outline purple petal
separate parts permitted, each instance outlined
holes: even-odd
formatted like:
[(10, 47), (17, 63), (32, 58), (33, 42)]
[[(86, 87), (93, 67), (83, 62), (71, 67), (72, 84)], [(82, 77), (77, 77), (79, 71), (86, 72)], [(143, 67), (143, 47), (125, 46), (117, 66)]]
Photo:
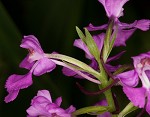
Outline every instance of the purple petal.
[(133, 29), (125, 30), (119, 29), (117, 33), (117, 36), (115, 41), (114, 46), (126, 46), (126, 43), (125, 43), (135, 31), (137, 29)]
[(93, 57), (90, 53), (87, 47), (81, 39), (77, 39), (75, 40), (73, 45), (81, 49), (85, 52), (86, 56), (88, 59), (92, 59)]
[(94, 35), (93, 38), (100, 52), (101, 52), (103, 46), (105, 35), (106, 34), (102, 33), (98, 35)]
[(65, 112), (65, 110), (61, 108), (53, 108), (55, 109), (51, 109), (50, 108), (49, 113), (52, 113), (54, 117), (56, 116), (57, 117), (57, 116), (60, 117), (71, 117), (71, 114)]
[(65, 113), (71, 113), (75, 111), (77, 109), (75, 107), (71, 105), (68, 109), (64, 110), (67, 112)]
[(20, 63), (19, 67), (28, 69), (29, 71), (31, 69), (35, 62), (31, 62), (30, 64), (29, 60), (28, 62), (29, 56), (28, 54), (26, 58), (25, 56), (25, 60), (24, 58), (23, 61)]
[(113, 72), (117, 70), (121, 65), (119, 65), (113, 66), (109, 64), (105, 64), (105, 66), (109, 72)]
[(89, 66), (91, 66), (93, 69), (98, 70), (98, 64), (96, 60), (95, 59), (91, 59), (91, 62)]
[(146, 110), (150, 116), (150, 92), (148, 92), (147, 100), (146, 109)]
[(106, 24), (99, 26), (95, 26), (91, 24), (88, 25), (90, 26), (85, 27), (90, 31), (95, 31), (102, 30), (106, 30), (108, 25)]
[[(50, 106), (52, 107), (50, 108), (54, 108), (58, 107), (57, 105), (52, 103), (51, 98), (49, 100), (50, 95), (48, 91), (46, 90), (42, 90), (38, 91), (38, 92), (37, 96), (34, 97), (31, 102), (31, 106), (26, 110), (29, 115), (32, 116), (37, 116), (41, 115), (45, 116), (49, 116), (52, 114), (48, 112), (48, 110), (50, 107)], [(49, 107), (49, 104), (52, 104), (50, 105)]]
[(145, 31), (149, 30), (150, 26), (150, 20), (144, 19), (143, 20), (139, 20), (137, 21), (137, 25), (135, 27), (143, 31)]
[(137, 56), (132, 57), (132, 58), (134, 62), (134, 67), (137, 68), (137, 65), (142, 62), (140, 61), (145, 58), (150, 58), (150, 52), (146, 52), (148, 53), (143, 53)]
[(6, 82), (5, 88), (6, 87), (9, 94), (8, 95), (5, 99), (6, 102), (8, 102), (12, 101), (16, 98), (18, 94), (20, 89), (22, 89), (26, 88), (32, 84), (32, 75), (29, 71), (29, 73), (25, 75), (17, 75), (15, 74), (10, 76)]
[(120, 79), (121, 82), (125, 85), (133, 87), (137, 86), (139, 79), (138, 75), (135, 70), (131, 70), (131, 71), (124, 72), (116, 76), (116, 77)]
[(14, 100), (14, 98), (15, 100), (19, 92), (19, 90), (13, 90), (15, 91), (10, 91), (8, 95), (6, 96), (4, 101), (7, 103)]
[(95, 104), (97, 106), (99, 105), (104, 106), (108, 106), (106, 99), (104, 99)]
[(34, 64), (37, 64), (35, 68), (34, 69), (33, 74), (37, 76), (39, 76), (46, 73), (47, 72), (51, 72), (54, 68), (55, 70), (56, 64), (54, 62), (47, 58), (43, 58), (39, 60)]
[(31, 104), (32, 106), (36, 106), (37, 105), (42, 104), (42, 106), (43, 106), (47, 107), (45, 106), (49, 103), (51, 103), (46, 97), (40, 96), (36, 96), (32, 99)]
[(55, 101), (54, 103), (58, 105), (59, 106), (60, 106), (62, 102), (62, 98), (60, 97), (58, 97)]
[(48, 90), (40, 90), (39, 92), (38, 90), (37, 96), (42, 96), (48, 99), (49, 101), (49, 102), (53, 103), (52, 102), (51, 96)]
[(120, 29), (121, 27), (122, 31), (124, 29), (130, 29), (136, 26), (138, 21), (136, 20), (132, 23), (128, 23), (130, 24), (121, 22), (118, 20), (117, 23)]
[(77, 74), (77, 73), (70, 69), (65, 67), (63, 67), (62, 71), (64, 75), (69, 76), (73, 76)]
[(121, 52), (116, 55), (112, 57), (109, 57), (107, 61), (107, 63), (108, 63), (115, 60), (119, 59), (125, 52), (126, 51), (123, 51)]
[(106, 13), (109, 18), (111, 17), (120, 18), (118, 17), (123, 16), (123, 7), (122, 9), (123, 5), (129, 0), (99, 0), (100, 3), (104, 6)]
[(139, 29), (143, 31), (145, 31), (149, 30), (150, 26), (150, 20), (146, 19), (141, 19), (143, 20), (136, 20), (132, 23), (129, 24), (120, 22), (119, 21), (117, 22), (120, 28), (123, 29)]
[(32, 117), (37, 117), (41, 115), (46, 116), (52, 115), (48, 113), (46, 109), (44, 109), (42, 105), (38, 104), (40, 105), (32, 106), (30, 106), (26, 111), (31, 117), (34, 116)]
[(146, 91), (144, 88), (133, 88), (125, 86), (124, 85), (123, 90), (124, 92), (128, 98), (134, 105), (134, 106), (138, 106), (140, 108), (144, 108), (145, 103), (145, 99)]
[(149, 79), (150, 81), (150, 70), (146, 70), (145, 72), (147, 76)]
[(20, 46), (21, 47), (27, 49), (31, 49), (33, 51), (37, 51), (39, 53), (43, 54), (44, 53), (41, 47), (39, 42), (35, 36), (31, 35), (27, 36), (24, 36), (23, 40), (22, 38), (22, 42)]
[(5, 88), (6, 86), (8, 93), (10, 91), (24, 89), (22, 88), (26, 88), (32, 84), (32, 75), (29, 71), (29, 73), (25, 75), (17, 75), (15, 74), (10, 76), (6, 82)]
[[(81, 39), (78, 39), (74, 41), (74, 46), (75, 46), (81, 49), (85, 52), (86, 58), (91, 59), (93, 59), (94, 58), (89, 51), (87, 47)], [(98, 35), (94, 35), (93, 38), (99, 50), (100, 52), (103, 46), (104, 38), (105, 34), (103, 33), (102, 33)]]

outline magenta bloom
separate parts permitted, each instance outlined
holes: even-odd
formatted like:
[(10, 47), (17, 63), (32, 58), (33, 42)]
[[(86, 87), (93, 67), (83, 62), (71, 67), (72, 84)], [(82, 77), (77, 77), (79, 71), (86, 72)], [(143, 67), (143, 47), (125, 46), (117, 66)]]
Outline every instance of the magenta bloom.
[(5, 97), (5, 102), (9, 102), (14, 100), (17, 96), (19, 92), (20, 89), (22, 89), (26, 88), (32, 84), (32, 72), (35, 76), (39, 76), (47, 72), (51, 72), (56, 66), (56, 64), (52, 61), (46, 57), (45, 56), (43, 51), (41, 47), (39, 42), (38, 42), (37, 38), (32, 35), (28, 35), (30, 36), (24, 36), (24, 37), (20, 46), (23, 48), (28, 49), (29, 51), (29, 53), (25, 59), (20, 63), (20, 67), (28, 69), (30, 71), (25, 75), (20, 75), (14, 74), (10, 76), (9, 77), (7, 80), (5, 87), (6, 87), (9, 94)]
[[(131, 81), (131, 77), (133, 79), (137, 79), (136, 81), (137, 83), (138, 79), (140, 79), (142, 83), (142, 87), (136, 88), (131, 87), (124, 85), (123, 88), (124, 93), (126, 94), (129, 99), (134, 105), (140, 107), (138, 108), (142, 108), (146, 107), (146, 111), (150, 114), (150, 52), (146, 52), (148, 53), (140, 54), (139, 56), (131, 57), (133, 58), (134, 68), (135, 68), (134, 70), (123, 73), (123, 76), (119, 76), (126, 79), (129, 78)], [(135, 72), (132, 72), (133, 71)]]
[[(81, 49), (85, 52), (85, 55), (87, 59), (91, 60), (90, 66), (96, 70), (99, 70), (98, 65), (98, 64), (95, 59), (93, 55), (92, 55), (88, 49), (88, 48), (81, 39), (76, 39), (74, 42), (74, 46), (75, 46)], [(112, 57), (108, 58), (108, 59), (105, 65), (107, 69), (111, 72), (115, 71), (120, 65), (114, 66), (110, 65), (110, 63), (111, 61), (119, 59), (120, 57), (124, 52), (124, 51)], [(100, 52), (101, 52), (103, 45), (104, 41), (104, 37), (105, 35), (106, 34), (102, 33), (98, 35), (94, 35), (93, 38)], [(63, 70), (62, 70), (65, 75), (70, 76), (81, 77), (79, 76), (73, 71), (65, 67), (64, 66)]]
[(28, 117), (71, 117), (71, 113), (75, 111), (76, 110), (74, 106), (73, 108), (72, 104), (68, 109), (64, 109), (60, 107), (62, 100), (61, 96), (60, 98), (59, 96), (53, 103), (52, 101), (50, 93), (46, 90), (40, 90), (39, 92), (38, 90), (37, 96), (34, 97), (31, 102), (31, 106), (26, 110), (28, 114)]
[(123, 12), (124, 8), (123, 10), (123, 5), (128, 1), (130, 0), (97, 0), (104, 6), (107, 16), (110, 18), (120, 18), (118, 17), (123, 16)]
[[(118, 18), (121, 16), (123, 16), (123, 5), (129, 0), (99, 0), (99, 1), (104, 7), (107, 15), (109, 19), (114, 21), (113, 31), (114, 30), (118, 30), (117, 33), (116, 39), (114, 45), (115, 46), (126, 46), (125, 42), (126, 42), (129, 37), (137, 30), (135, 29), (141, 29), (139, 30), (145, 31), (149, 30), (150, 26), (150, 20), (145, 19), (139, 20), (135, 20), (133, 23), (129, 24), (120, 22)], [(94, 26), (91, 24), (90, 23), (88, 27), (85, 27), (90, 31), (106, 30), (108, 26), (108, 24), (106, 24), (99, 26)]]

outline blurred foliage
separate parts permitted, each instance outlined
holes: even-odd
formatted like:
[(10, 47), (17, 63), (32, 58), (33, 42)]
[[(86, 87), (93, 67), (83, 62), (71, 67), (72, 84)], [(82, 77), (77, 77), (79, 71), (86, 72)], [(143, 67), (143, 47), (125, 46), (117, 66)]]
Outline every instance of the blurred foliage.
[[(59, 67), (51, 73), (38, 77), (33, 76), (34, 84), (27, 89), (20, 91), (19, 95), (16, 100), (10, 103), (5, 104), (3, 100), (7, 93), (4, 87), (6, 79), (13, 73), (20, 74), (25, 74), (27, 71), (19, 68), (18, 66), (22, 59), (26, 56), (27, 52), (23, 49), (19, 47), (22, 37), (25, 35), (33, 34), (38, 38), (45, 52), (50, 53), (54, 51), (72, 56), (81, 60), (85, 60), (83, 52), (78, 49), (73, 48), (73, 43), (74, 39), (78, 38), (77, 34), (75, 30), (75, 26), (78, 26), (80, 28), (87, 26), (89, 23), (93, 23), (95, 25), (100, 25), (107, 22), (108, 20), (105, 14), (103, 7), (99, 4), (97, 0), (42, 0), (1, 0), (0, 3), (0, 69), (0, 100), (0, 116), (5, 117), (11, 116), (24, 117), (26, 116), (26, 109), (30, 106), (30, 101), (39, 89), (47, 89), (51, 92), (53, 99), (59, 96), (63, 96), (63, 107), (68, 107), (71, 103), (78, 108), (96, 103), (99, 97), (91, 97), (86, 96), (80, 92), (78, 88), (76, 88), (75, 82), (79, 82), (84, 85), (88, 89), (93, 90), (97, 90), (97, 88), (87, 81), (81, 81), (78, 79), (70, 78), (63, 76)], [(127, 51), (120, 61), (122, 63), (131, 63), (131, 57), (143, 52), (149, 51), (150, 47), (150, 31), (144, 32), (138, 30), (127, 42), (127, 47), (122, 47), (115, 49), (112, 54), (120, 51), (126, 49)], [(150, 15), (149, 11), (150, 1), (146, 0), (140, 1), (134, 0), (130, 0), (125, 6), (125, 16), (119, 19), (123, 22), (132, 22), (136, 19), (143, 19), (145, 18), (150, 19)], [(123, 104), (120, 104), (121, 108), (127, 104), (126, 97), (123, 93), (116, 93), (121, 92), (121, 87), (117, 88), (113, 88), (114, 92), (118, 95), (118, 99), (121, 103), (123, 98), (125, 100)]]

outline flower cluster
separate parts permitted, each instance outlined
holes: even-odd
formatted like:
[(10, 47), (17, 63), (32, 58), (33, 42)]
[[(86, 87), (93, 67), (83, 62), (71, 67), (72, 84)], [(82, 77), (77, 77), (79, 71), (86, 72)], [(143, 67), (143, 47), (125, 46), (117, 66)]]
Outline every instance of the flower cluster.
[(75, 107), (71, 106), (67, 109), (65, 110), (61, 108), (60, 107), (62, 100), (61, 96), (60, 98), (59, 96), (53, 103), (52, 101), (50, 93), (46, 90), (40, 90), (39, 92), (38, 90), (37, 96), (34, 97), (31, 102), (31, 105), (27, 110), (28, 115), (29, 113), (28, 117), (36, 117), (40, 116), (47, 117), (71, 117), (71, 113), (75, 111)]
[[(38, 40), (35, 36), (32, 35), (24, 36), (21, 43), (20, 47), (28, 50), (29, 52), (25, 59), (20, 63), (20, 67), (29, 70), (28, 74), (20, 75), (14, 74), (8, 77), (5, 87), (6, 87), (8, 94), (5, 98), (5, 102), (7, 103), (16, 99), (20, 90), (28, 87), (32, 85), (32, 74), (36, 76), (40, 76), (46, 73), (53, 71), (56, 67), (57, 64), (63, 67), (62, 71), (64, 75), (78, 78), (85, 79), (94, 83), (99, 87), (99, 92), (89, 92), (84, 89), (79, 85), (79, 87), (84, 93), (87, 92), (92, 95), (104, 93), (105, 99), (99, 102), (92, 106), (82, 108), (78, 110), (73, 106), (71, 105), (68, 109), (64, 109), (60, 107), (62, 101), (61, 97), (57, 98), (53, 103), (50, 94), (48, 90), (42, 90), (38, 91), (37, 96), (34, 97), (31, 102), (31, 106), (27, 109), (28, 117), (69, 117), (87, 113), (88, 114), (94, 114), (98, 117), (110, 117), (116, 114), (120, 117), (124, 116), (130, 112), (139, 108), (145, 108), (147, 112), (150, 116), (150, 52), (144, 53), (134, 57), (132, 57), (134, 67), (118, 64), (114, 66), (110, 62), (117, 60), (123, 55), (125, 51), (122, 51), (116, 55), (111, 57), (109, 56), (113, 48), (120, 46), (126, 46), (126, 42), (133, 33), (138, 29), (145, 31), (149, 30), (150, 26), (150, 20), (147, 19), (137, 20), (130, 24), (119, 21), (119, 19), (123, 14), (123, 8), (124, 4), (128, 2), (128, 0), (97, 0), (104, 6), (109, 22), (103, 25), (99, 26), (94, 26), (90, 23), (85, 29), (85, 34), (77, 27), (77, 32), (80, 38), (75, 40), (73, 45), (81, 49), (85, 52), (85, 57), (91, 61), (89, 65), (74, 58), (54, 52), (49, 54), (44, 53)], [(112, 93), (111, 88), (116, 82), (123, 87), (123, 91), (131, 102), (125, 108), (125, 110), (120, 111), (117, 113), (118, 110), (116, 98), (116, 95)], [(97, 31), (100, 30), (104, 30), (107, 32), (94, 35), (90, 35), (90, 31)], [(142, 86), (139, 85), (142, 84)]]

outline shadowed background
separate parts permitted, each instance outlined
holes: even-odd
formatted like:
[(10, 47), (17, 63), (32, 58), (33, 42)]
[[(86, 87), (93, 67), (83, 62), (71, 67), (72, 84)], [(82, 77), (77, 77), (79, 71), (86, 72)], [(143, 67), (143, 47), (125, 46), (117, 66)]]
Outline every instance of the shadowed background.
[[(108, 22), (105, 12), (102, 5), (96, 0), (42, 0), (1, 0), (0, 3), (0, 100), (0, 115), (3, 117), (15, 116), (18, 117), (26, 117), (26, 110), (30, 105), (31, 100), (36, 94), (39, 89), (48, 89), (51, 93), (53, 99), (61, 95), (63, 99), (62, 107), (67, 108), (71, 104), (78, 108), (86, 106), (95, 104), (99, 98), (98, 96), (86, 96), (80, 92), (75, 83), (79, 82), (87, 88), (85, 89), (94, 90), (99, 90), (93, 83), (69, 77), (64, 76), (61, 71), (61, 67), (57, 67), (53, 72), (37, 77), (33, 76), (33, 85), (26, 89), (21, 90), (16, 100), (7, 104), (3, 101), (7, 93), (4, 87), (6, 79), (12, 74), (25, 74), (29, 71), (19, 68), (19, 64), (22, 60), (27, 55), (27, 51), (19, 47), (23, 36), (32, 34), (36, 36), (39, 40), (43, 49), (46, 53), (50, 53), (54, 51), (74, 57), (80, 60), (88, 62), (84, 57), (84, 53), (80, 50), (74, 47), (73, 48), (73, 43), (76, 38), (78, 38), (77, 34), (75, 30), (75, 26), (77, 26), (81, 29), (91, 23), (95, 25), (101, 25)], [(127, 47), (121, 47), (114, 49), (113, 53), (116, 53), (122, 50), (127, 50), (125, 54), (120, 61), (122, 63), (130, 63), (132, 62), (130, 57), (137, 55), (142, 52), (146, 52), (150, 50), (150, 31), (144, 32), (137, 30), (127, 42)], [(131, 0), (125, 4), (124, 9), (124, 17), (119, 18), (123, 22), (131, 23), (136, 19), (150, 19), (150, 15), (149, 11), (150, 1), (148, 0), (136, 1), (138, 0)], [(125, 95), (121, 91), (121, 87), (113, 88), (113, 91), (117, 94), (117, 98), (120, 103), (121, 108), (127, 104), (128, 102)], [(134, 112), (132, 116), (137, 114)]]

